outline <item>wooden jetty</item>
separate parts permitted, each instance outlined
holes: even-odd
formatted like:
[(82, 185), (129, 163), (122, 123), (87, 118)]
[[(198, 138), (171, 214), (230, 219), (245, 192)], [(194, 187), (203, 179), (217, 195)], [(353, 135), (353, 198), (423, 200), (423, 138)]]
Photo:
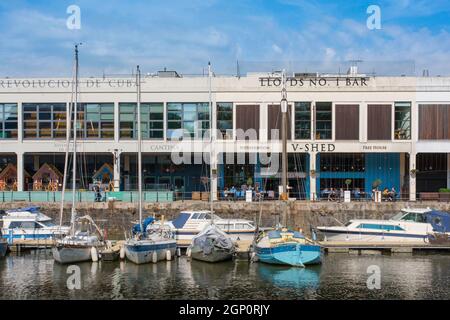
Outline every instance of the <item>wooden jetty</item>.
[(15, 239), (12, 244), (8, 244), (9, 249), (13, 252), (18, 252), (35, 249), (47, 249), (52, 247), (54, 243), (54, 240), (32, 239)]
[(357, 242), (351, 242), (347, 241), (343, 242), (331, 241), (324, 241), (320, 243), (326, 253), (336, 253), (359, 254), (411, 254), (421, 252), (446, 252), (450, 253), (450, 245), (441, 245), (426, 243), (400, 243), (378, 242), (369, 243)]
[(104, 261), (115, 261), (119, 259), (121, 247), (124, 245), (125, 241), (124, 240), (121, 240), (117, 241), (113, 241), (111, 242), (111, 246), (106, 249), (101, 251), (101, 259)]

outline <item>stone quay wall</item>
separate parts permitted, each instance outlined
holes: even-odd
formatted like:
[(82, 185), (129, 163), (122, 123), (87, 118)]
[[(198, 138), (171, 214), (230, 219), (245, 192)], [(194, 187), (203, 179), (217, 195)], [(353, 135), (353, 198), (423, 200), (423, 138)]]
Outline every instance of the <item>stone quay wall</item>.
[[(283, 206), (286, 206), (286, 220), (288, 226), (297, 230), (302, 229), (306, 235), (310, 236), (311, 227), (339, 225), (355, 218), (372, 219), (388, 219), (405, 207), (418, 208), (424, 208), (428, 207), (445, 211), (450, 211), (450, 203), (444, 202), (384, 202), (380, 203), (368, 202), (353, 202), (349, 203), (297, 201), (269, 201), (248, 203), (244, 202), (220, 201), (214, 203), (214, 210), (217, 215), (223, 218), (239, 218), (257, 221), (261, 215), (261, 226), (266, 227), (273, 226), (279, 222), (283, 222)], [(89, 214), (101, 228), (105, 228), (111, 239), (123, 239), (125, 231), (129, 232), (131, 226), (138, 221), (137, 203), (119, 202), (106, 202), (104, 203), (77, 203), (77, 210), (79, 215)], [(143, 209), (144, 217), (155, 214), (157, 218), (164, 214), (166, 220), (173, 219), (182, 210), (210, 210), (210, 204), (205, 201), (176, 201), (164, 203), (143, 203)], [(5, 210), (33, 205), (41, 207), (42, 212), (54, 219), (55, 223), (59, 222), (60, 205), (56, 203), (36, 203), (14, 202), (12, 203), (0, 203), (0, 210)], [(64, 223), (68, 224), (70, 220), (70, 203), (65, 203), (63, 218)]]

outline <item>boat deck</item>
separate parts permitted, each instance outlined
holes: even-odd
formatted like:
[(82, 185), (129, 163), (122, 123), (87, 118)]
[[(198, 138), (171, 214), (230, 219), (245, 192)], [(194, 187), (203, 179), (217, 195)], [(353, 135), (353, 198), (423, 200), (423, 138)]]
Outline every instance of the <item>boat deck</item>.
[(345, 241), (346, 242), (330, 241), (318, 242), (324, 249), (326, 253), (355, 253), (359, 254), (372, 253), (409, 253), (429, 251), (429, 252), (433, 251), (446, 252), (450, 253), (450, 244), (443, 245), (424, 243), (400, 243), (378, 242), (373, 242), (369, 243)]

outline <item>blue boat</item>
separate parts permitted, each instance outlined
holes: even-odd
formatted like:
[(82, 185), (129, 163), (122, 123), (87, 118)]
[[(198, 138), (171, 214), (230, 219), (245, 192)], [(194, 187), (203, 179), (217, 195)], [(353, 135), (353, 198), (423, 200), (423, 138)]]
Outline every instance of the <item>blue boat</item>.
[(258, 261), (271, 264), (290, 265), (290, 266), (303, 267), (307, 265), (321, 263), (322, 257), (322, 251), (320, 246), (313, 243), (309, 243), (307, 239), (299, 232), (290, 230), (283, 228), (284, 229), (270, 231), (266, 234), (263, 234), (259, 241), (256, 242), (255, 251)]

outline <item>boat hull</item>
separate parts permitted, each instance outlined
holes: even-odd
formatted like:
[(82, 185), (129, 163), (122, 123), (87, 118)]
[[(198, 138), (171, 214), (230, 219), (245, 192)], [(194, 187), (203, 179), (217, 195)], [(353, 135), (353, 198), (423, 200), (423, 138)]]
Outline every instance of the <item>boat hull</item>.
[(126, 258), (136, 264), (143, 264), (148, 263), (153, 261), (153, 255), (156, 251), (157, 261), (165, 260), (168, 249), (170, 251), (172, 258), (175, 254), (176, 250), (176, 242), (172, 241), (166, 244), (124, 244)]
[(92, 261), (91, 250), (92, 246), (57, 246), (52, 248), (52, 253), (55, 261), (62, 264), (74, 263), (88, 261)]
[(232, 259), (233, 255), (229, 250), (222, 250), (217, 248), (213, 248), (213, 249), (209, 254), (205, 254), (203, 250), (200, 247), (196, 246), (192, 246), (191, 249), (191, 258), (196, 260), (213, 263), (218, 262), (230, 260)]
[[(234, 241), (242, 240), (243, 241), (253, 240), (255, 233), (254, 231), (244, 232), (224, 232)], [(192, 241), (195, 236), (203, 230), (184, 231), (186, 230), (176, 230), (174, 233), (174, 238), (177, 240), (187, 240)]]
[(425, 234), (410, 234), (391, 232), (383, 232), (385, 233), (377, 232), (351, 231), (342, 231), (334, 230), (318, 229), (324, 236), (324, 241), (330, 241), (343, 242), (347, 241), (354, 242), (360, 242), (369, 243), (374, 242), (378, 243), (382, 242), (397, 243), (417, 243), (422, 244), (428, 242), (428, 236)]
[(8, 247), (6, 242), (2, 241), (0, 241), (0, 257), (4, 257), (6, 254)]
[(256, 247), (256, 254), (260, 262), (271, 264), (289, 265), (292, 266), (302, 267), (306, 265), (317, 264), (321, 263), (322, 257), (322, 251), (319, 245), (309, 245), (286, 243), (284, 243), (279, 245), (271, 247)]

